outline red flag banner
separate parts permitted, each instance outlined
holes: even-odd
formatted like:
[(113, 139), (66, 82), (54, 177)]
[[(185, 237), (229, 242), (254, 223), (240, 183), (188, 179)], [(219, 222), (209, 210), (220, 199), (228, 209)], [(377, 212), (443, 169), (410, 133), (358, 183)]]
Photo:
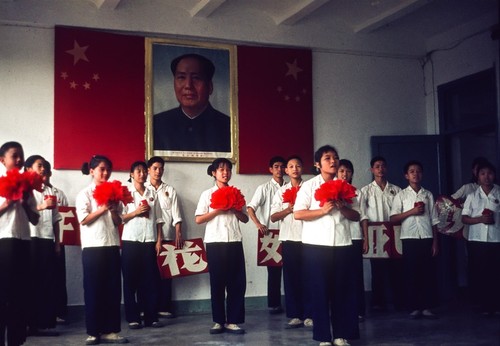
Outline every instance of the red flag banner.
[(181, 249), (177, 249), (173, 241), (162, 244), (162, 249), (157, 257), (157, 261), (160, 272), (162, 278), (171, 278), (199, 274), (208, 272), (208, 264), (205, 249), (202, 238), (195, 238), (197, 239), (185, 240), (184, 243), (184, 247)]
[(278, 155), (284, 156), (299, 155), (304, 162), (304, 173), (311, 173), (314, 149), (313, 143), (312, 88), (312, 54), (310, 50), (300, 49), (237, 46), (238, 74), (239, 147), (239, 173), (246, 174), (268, 174), (268, 162), (271, 157)]
[(83, 162), (88, 162), (93, 154), (107, 155), (112, 161), (116, 170), (128, 171), (131, 162), (145, 157), (145, 117), (144, 113), (145, 95), (144, 79), (145, 71), (145, 48), (144, 37), (109, 33), (87, 29), (62, 27), (55, 27), (55, 54), (54, 167), (58, 169), (80, 169)]
[(367, 258), (378, 258), (383, 259), (394, 258), (398, 258), (402, 257), (402, 245), (400, 237), (400, 224), (395, 225), (389, 222), (369, 222), (368, 227), (368, 232), (369, 252), (362, 257)]
[(279, 240), (279, 230), (275, 229), (270, 229), (268, 234), (265, 235), (258, 231), (257, 256), (257, 266), (275, 266), (279, 267), (282, 266), (282, 246)]

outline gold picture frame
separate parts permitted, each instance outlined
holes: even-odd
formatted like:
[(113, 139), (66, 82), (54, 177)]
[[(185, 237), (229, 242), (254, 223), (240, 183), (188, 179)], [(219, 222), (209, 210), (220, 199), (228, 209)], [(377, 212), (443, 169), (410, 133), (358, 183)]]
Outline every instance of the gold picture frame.
[[(237, 58), (235, 45), (195, 41), (157, 38), (146, 38), (145, 43), (146, 58), (145, 62), (145, 106), (146, 128), (145, 140), (146, 144), (146, 157), (161, 156), (167, 161), (188, 162), (211, 162), (214, 158), (224, 157), (229, 159), (233, 162), (237, 162), (238, 134), (237, 76)], [(215, 73), (213, 79), (213, 90), (209, 100), (214, 109), (230, 117), (229, 133), (230, 151), (215, 151), (210, 148), (206, 150), (194, 150), (179, 148), (168, 148), (168, 144), (162, 144), (166, 138), (162, 138), (163, 130), (159, 128), (154, 129), (155, 116), (165, 116), (169, 111), (179, 107), (179, 103), (176, 98), (173, 86), (174, 77), (170, 69), (171, 60), (185, 54), (199, 54), (211, 60), (215, 66)], [(224, 141), (228, 140), (224, 136)]]

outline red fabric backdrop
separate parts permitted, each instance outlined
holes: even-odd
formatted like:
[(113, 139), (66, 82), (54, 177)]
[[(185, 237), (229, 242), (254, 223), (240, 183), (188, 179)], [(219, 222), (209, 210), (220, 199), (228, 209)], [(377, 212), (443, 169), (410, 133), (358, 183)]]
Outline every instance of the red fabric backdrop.
[(144, 106), (145, 102), (144, 79), (145, 46), (143, 37), (107, 33), (77, 28), (55, 27), (55, 95), (54, 126), (55, 130), (54, 167), (58, 169), (79, 169), (84, 161), (89, 161), (92, 155), (99, 154), (108, 156), (114, 164), (114, 169), (128, 171), (132, 162), (136, 160), (143, 160), (145, 156), (145, 125)]
[(312, 105), (312, 55), (310, 50), (302, 49), (275, 48), (240, 46), (236, 49), (238, 53), (238, 96), (239, 118), (239, 172), (247, 174), (268, 174), (268, 163), (271, 156), (280, 155), (285, 157), (296, 154), (304, 160), (304, 173), (310, 173), (313, 165), (313, 128)]
[[(113, 162), (115, 170), (128, 171), (131, 162), (145, 159), (145, 48), (144, 37), (109, 33), (81, 28), (55, 27), (55, 130), (54, 167), (58, 169), (78, 169), (95, 154), (107, 155)], [(237, 50), (238, 62), (239, 148), (239, 174), (268, 174), (268, 161), (272, 156), (279, 155), (286, 157), (295, 154), (300, 155), (304, 161), (305, 172), (309, 173), (312, 166), (313, 145), (312, 92), (312, 55), (310, 50), (238, 46)]]

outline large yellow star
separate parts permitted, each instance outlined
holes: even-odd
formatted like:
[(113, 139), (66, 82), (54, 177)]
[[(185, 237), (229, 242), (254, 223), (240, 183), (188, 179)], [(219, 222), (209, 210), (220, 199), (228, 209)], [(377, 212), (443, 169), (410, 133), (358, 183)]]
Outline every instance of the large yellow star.
[(288, 68), (288, 70), (285, 76), (285, 77), (290, 75), (294, 77), (294, 78), (296, 81), (298, 77), (298, 73), (303, 71), (304, 70), (297, 66), (297, 59), (295, 59), (293, 63), (290, 63), (286, 62), (286, 64)]
[(69, 54), (74, 56), (74, 66), (79, 60), (83, 60), (89, 62), (88, 58), (86, 57), (85, 52), (89, 46), (80, 46), (76, 40), (75, 39), (73, 49), (65, 51)]

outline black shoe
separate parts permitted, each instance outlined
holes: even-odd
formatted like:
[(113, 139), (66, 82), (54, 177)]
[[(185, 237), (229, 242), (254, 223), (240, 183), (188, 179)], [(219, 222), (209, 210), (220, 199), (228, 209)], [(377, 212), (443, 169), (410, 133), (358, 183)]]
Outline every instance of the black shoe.
[(236, 324), (226, 324), (225, 329), (225, 330), (227, 333), (236, 334), (245, 334), (245, 330), (242, 328), (241, 328)]
[(218, 323), (215, 323), (213, 327), (209, 330), (210, 334), (220, 334), (224, 332), (224, 326)]

